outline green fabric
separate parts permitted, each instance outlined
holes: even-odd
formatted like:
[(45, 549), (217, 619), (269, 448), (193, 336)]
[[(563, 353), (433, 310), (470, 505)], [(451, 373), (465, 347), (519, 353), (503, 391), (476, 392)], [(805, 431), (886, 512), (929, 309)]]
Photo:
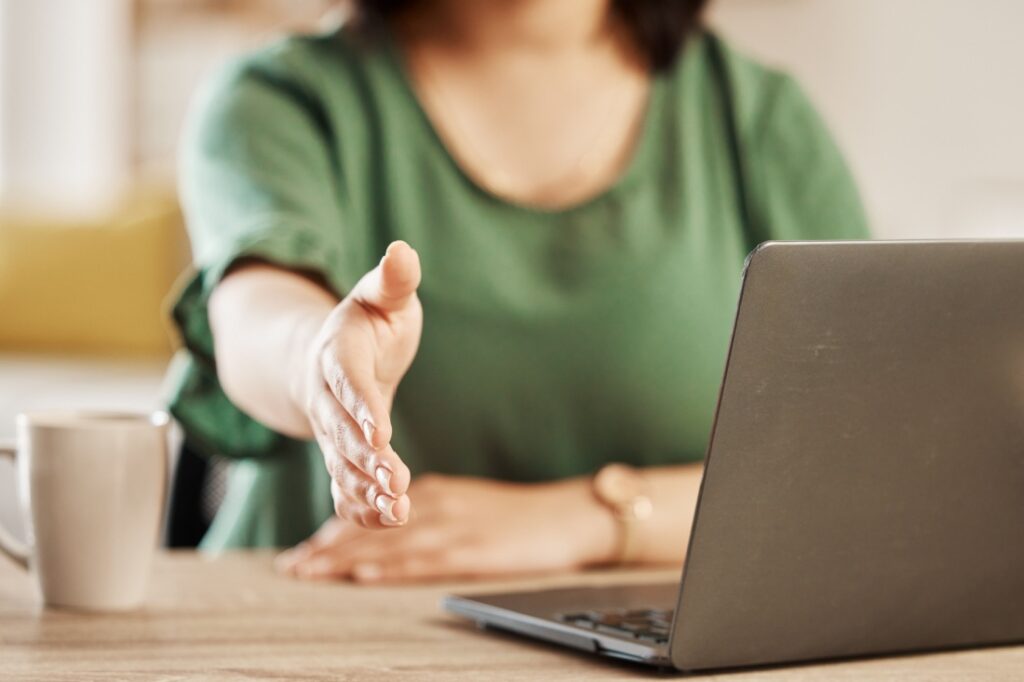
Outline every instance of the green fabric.
[[(286, 545), (303, 539), (331, 514), (328, 482), (316, 444), (291, 441), (248, 418), (231, 404), (217, 383), (206, 299), (230, 263), (245, 255), (316, 273), (341, 295), (377, 262), (390, 240), (405, 239), (419, 251), (424, 275), (420, 295), (426, 313), (421, 347), (393, 405), (394, 446), (415, 473), (427, 471), (537, 481), (591, 473), (607, 461), (660, 465), (699, 461), (704, 454), (731, 329), (744, 257), (760, 238), (794, 239), (866, 238), (867, 229), (854, 184), (829, 134), (794, 81), (724, 48), (729, 95), (735, 107), (739, 144), (731, 149), (712, 59), (713, 35), (695, 36), (674, 68), (656, 77), (644, 126), (632, 159), (617, 184), (595, 198), (563, 211), (536, 210), (493, 197), (461, 172), (426, 119), (388, 42), (362, 43), (344, 32), (287, 39), (231, 65), (207, 88), (189, 123), (182, 172), (183, 193), (197, 269), (173, 311), (187, 346), (173, 373), (177, 389), (170, 406), (192, 444), (208, 454), (243, 459), (233, 470), (228, 496), (204, 544), (208, 547)], [(750, 211), (750, 230), (741, 219), (741, 192)], [(736, 187), (736, 161), (743, 169), (743, 187)]]

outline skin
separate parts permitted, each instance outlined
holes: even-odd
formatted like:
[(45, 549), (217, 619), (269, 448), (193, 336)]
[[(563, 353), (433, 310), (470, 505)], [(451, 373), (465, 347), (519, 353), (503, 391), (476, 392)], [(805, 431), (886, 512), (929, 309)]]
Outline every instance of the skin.
[[(618, 526), (610, 511), (595, 499), (589, 477), (527, 485), (478, 478), (426, 475), (415, 479), (391, 445), (390, 411), (399, 382), (415, 358), (424, 314), (416, 293), (422, 275), (416, 250), (403, 242), (393, 242), (379, 263), (340, 301), (310, 278), (269, 265), (251, 263), (234, 268), (215, 289), (209, 307), (219, 379), (230, 400), (251, 416), (283, 434), (317, 441), (323, 451), (336, 513), (312, 538), (278, 557), (278, 569), (301, 578), (394, 582), (571, 570), (615, 560)], [(650, 78), (628, 37), (610, 17), (607, 0), (440, 0), (424, 3), (395, 23), (409, 72), (426, 111), (451, 152), (474, 180), (510, 200), (548, 208), (570, 205), (598, 193), (615, 180), (629, 156), (645, 105)], [(682, 562), (701, 477), (700, 464), (643, 470), (655, 513), (637, 527), (637, 560), (650, 563)], [(580, 172), (581, 150), (588, 150), (588, 168)]]
[(469, 174), (487, 189), (514, 202), (552, 209), (578, 204), (612, 185), (630, 158), (646, 108), (650, 83), (649, 70), (626, 29), (615, 20), (606, 0), (502, 0), (482, 3), (469, 0), (442, 0), (420, 5), (417, 12), (398, 17), (395, 28), (419, 99), (449, 151)]

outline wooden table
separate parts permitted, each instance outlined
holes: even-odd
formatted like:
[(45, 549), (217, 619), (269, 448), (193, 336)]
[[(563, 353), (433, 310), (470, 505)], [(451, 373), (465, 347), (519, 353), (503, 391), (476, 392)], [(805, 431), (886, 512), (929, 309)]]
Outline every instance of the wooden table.
[[(267, 553), (238, 553), (214, 559), (187, 552), (162, 554), (155, 567), (148, 606), (136, 613), (99, 615), (41, 610), (36, 603), (29, 578), (0, 558), (0, 680), (214, 679), (476, 680), (661, 679), (664, 674), (509, 636), (483, 632), (438, 610), (439, 597), (450, 590), (548, 586), (584, 582), (632, 581), (643, 582), (677, 579), (676, 571), (604, 572), (487, 584), (368, 588), (342, 584), (298, 582), (275, 575)], [(754, 682), (773, 680), (1024, 680), (1024, 647), (1018, 647), (785, 668), (712, 676)]]

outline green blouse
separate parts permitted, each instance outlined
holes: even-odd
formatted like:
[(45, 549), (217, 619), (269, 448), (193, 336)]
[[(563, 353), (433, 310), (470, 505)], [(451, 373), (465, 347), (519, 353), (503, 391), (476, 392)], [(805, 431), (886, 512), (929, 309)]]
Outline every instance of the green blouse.
[(425, 315), (421, 348), (393, 404), (394, 447), (415, 473), (429, 471), (531, 482), (587, 474), (611, 460), (642, 466), (700, 461), (705, 450), (732, 324), (744, 256), (763, 239), (864, 239), (868, 233), (854, 184), (828, 132), (794, 80), (746, 60), (708, 32), (693, 36), (673, 69), (656, 76), (634, 156), (616, 183), (598, 196), (565, 210), (540, 210), (495, 197), (472, 180), (451, 157), (417, 101), (392, 43), (364, 41), (341, 29), (328, 34), (288, 38), (230, 65), (204, 90), (187, 125), (181, 179), (196, 270), (173, 309), (185, 346), (174, 363), (171, 408), (192, 446), (211, 455), (234, 458), (227, 496), (203, 545), (209, 548), (286, 545), (302, 540), (332, 513), (327, 475), (317, 445), (284, 437), (248, 417), (229, 402), (218, 383), (207, 311), (208, 297), (228, 266), (239, 257), (255, 257), (320, 276), (340, 297), (377, 262), (389, 241), (402, 238), (418, 249), (424, 274), (420, 294)]

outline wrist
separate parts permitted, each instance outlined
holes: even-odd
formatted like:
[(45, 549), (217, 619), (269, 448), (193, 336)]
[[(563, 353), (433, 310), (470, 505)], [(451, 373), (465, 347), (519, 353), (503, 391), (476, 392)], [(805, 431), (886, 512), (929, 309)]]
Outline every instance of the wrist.
[(610, 510), (596, 499), (593, 493), (591, 481), (589, 477), (571, 479), (554, 484), (555, 502), (561, 510), (559, 516), (567, 523), (566, 537), (571, 537), (575, 546), (576, 564), (581, 567), (603, 565), (615, 562), (618, 545), (618, 523)]
[(650, 485), (642, 471), (621, 463), (609, 463), (602, 467), (591, 479), (593, 495), (612, 515), (616, 522), (617, 530), (617, 546), (613, 563), (621, 564), (641, 561), (644, 555), (641, 534), (653, 515), (653, 506), (650, 494)]

